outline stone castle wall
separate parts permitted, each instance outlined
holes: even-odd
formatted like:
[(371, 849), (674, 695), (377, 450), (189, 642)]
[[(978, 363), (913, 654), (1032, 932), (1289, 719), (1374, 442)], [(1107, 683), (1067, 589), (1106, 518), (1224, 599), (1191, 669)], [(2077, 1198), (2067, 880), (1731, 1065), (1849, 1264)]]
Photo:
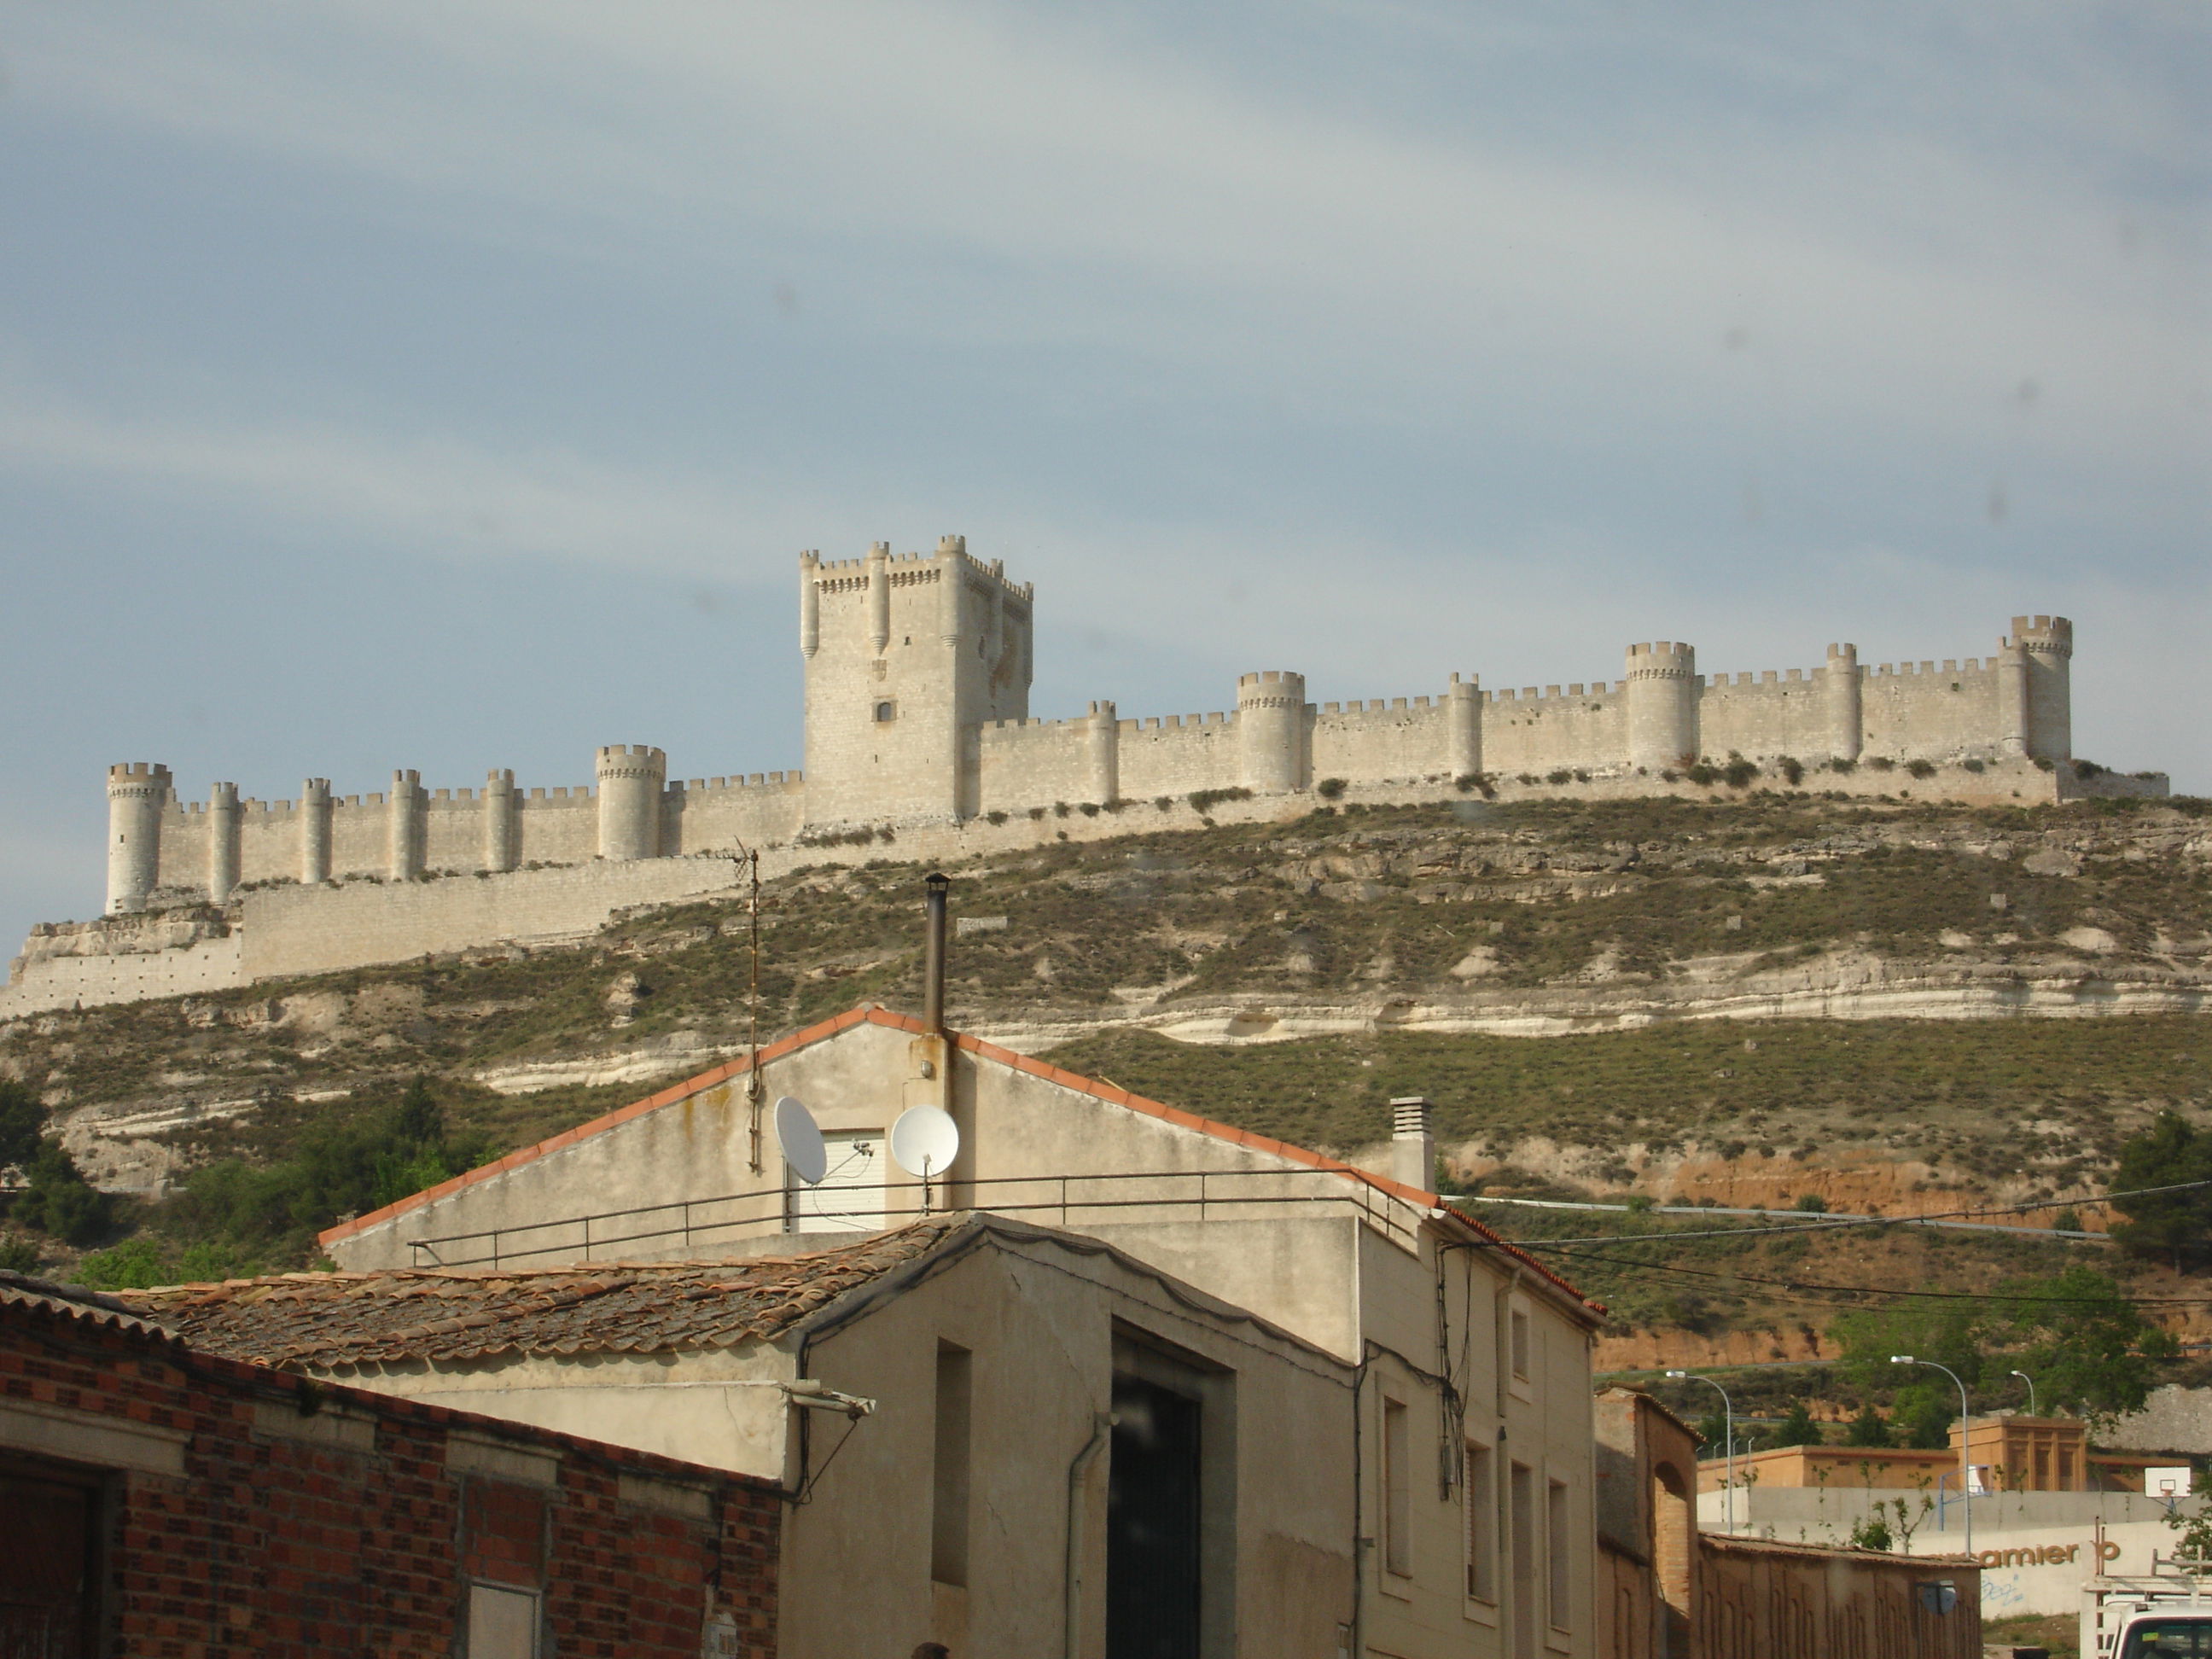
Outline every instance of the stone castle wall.
[[(109, 903), (113, 937), (35, 933), (0, 1008), (161, 994), (514, 941), (589, 933), (621, 906), (666, 901), (725, 883), (732, 854), (762, 851), (765, 872), (895, 829), (914, 855), (974, 845), (988, 826), (1090, 808), (1086, 827), (1113, 833), (1112, 808), (1249, 792), (1260, 817), (1307, 811), (1317, 787), (1419, 799), (1465, 788), (1629, 794), (1672, 792), (1694, 766), (1741, 758), (1771, 772), (1866, 761), (1937, 766), (1929, 796), (1979, 799), (2003, 775), (2011, 799), (2049, 796), (2070, 752), (2070, 624), (2065, 618), (2018, 617), (1995, 658), (1863, 667), (1847, 644), (1812, 668), (1701, 676), (1691, 646), (1669, 641), (1627, 647), (1621, 679), (1487, 691), (1458, 674), (1432, 695), (1315, 704), (1290, 670), (1242, 676), (1233, 711), (1125, 720), (1108, 701), (1069, 720), (1030, 718), (1035, 593), (947, 536), (933, 553), (800, 561), (799, 629), (805, 714), (805, 771), (671, 781), (663, 751), (644, 744), (599, 748), (592, 785), (517, 788), (511, 772), (491, 771), (483, 788), (423, 788), (416, 772), (395, 771), (389, 792), (340, 797), (310, 778), (296, 800), (242, 799), (228, 782), (187, 803), (166, 768), (143, 762), (110, 769)], [(230, 934), (155, 945), (118, 919), (194, 906), (236, 908)], [(1847, 786), (1832, 771), (1820, 787), (1884, 787), (1878, 771)], [(2125, 793), (2163, 793), (2163, 780), (2134, 780)]]

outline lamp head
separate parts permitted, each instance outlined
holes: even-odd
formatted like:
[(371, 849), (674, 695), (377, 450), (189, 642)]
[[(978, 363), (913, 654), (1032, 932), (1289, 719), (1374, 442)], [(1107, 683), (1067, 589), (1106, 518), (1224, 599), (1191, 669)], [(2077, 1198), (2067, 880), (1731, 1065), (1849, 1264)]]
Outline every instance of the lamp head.
[(1917, 1363), (1914, 1356), (1907, 1355), (1892, 1355), (1889, 1363), (1901, 1364), (1911, 1364)]
[(1680, 1379), (1686, 1378), (1689, 1374), (1684, 1370), (1668, 1370), (1664, 1373), (1667, 1377), (1672, 1379)]

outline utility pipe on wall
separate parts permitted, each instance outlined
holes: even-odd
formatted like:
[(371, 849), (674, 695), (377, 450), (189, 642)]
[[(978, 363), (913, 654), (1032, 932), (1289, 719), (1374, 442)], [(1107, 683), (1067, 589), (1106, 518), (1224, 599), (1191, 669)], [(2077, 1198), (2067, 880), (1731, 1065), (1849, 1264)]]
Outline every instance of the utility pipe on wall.
[(1085, 1476), (1090, 1465), (1105, 1446), (1117, 1419), (1112, 1413), (1095, 1413), (1092, 1435), (1070, 1464), (1067, 1475), (1063, 1659), (1080, 1659), (1082, 1628), (1081, 1613), (1081, 1577), (1083, 1544), (1080, 1510)]

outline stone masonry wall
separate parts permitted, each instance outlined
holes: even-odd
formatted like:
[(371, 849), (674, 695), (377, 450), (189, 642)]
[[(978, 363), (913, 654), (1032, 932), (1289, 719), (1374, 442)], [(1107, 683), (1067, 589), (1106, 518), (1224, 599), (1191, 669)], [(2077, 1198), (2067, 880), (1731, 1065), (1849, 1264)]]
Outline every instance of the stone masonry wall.
[(543, 940), (588, 935), (618, 909), (734, 887), (740, 866), (732, 858), (701, 857), (594, 862), (573, 867), (407, 883), (350, 883), (335, 887), (281, 887), (246, 894), (242, 903), (242, 982), (409, 958), (505, 940)]

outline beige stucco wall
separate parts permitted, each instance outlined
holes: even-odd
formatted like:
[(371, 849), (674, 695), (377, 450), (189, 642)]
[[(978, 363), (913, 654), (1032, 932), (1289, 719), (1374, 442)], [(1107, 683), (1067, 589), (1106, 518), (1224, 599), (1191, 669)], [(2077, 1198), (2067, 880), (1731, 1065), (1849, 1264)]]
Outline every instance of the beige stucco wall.
[[(1210, 1407), (1200, 1435), (1212, 1448), (1204, 1502), (1218, 1637), (1225, 1620), (1235, 1642), (1207, 1651), (1254, 1655), (1329, 1654), (1352, 1601), (1351, 1370), (1237, 1320), (1207, 1316), (1106, 1256), (1081, 1257), (1046, 1243), (1010, 1255), (971, 1255), (926, 1286), (813, 1344), (811, 1369), (831, 1387), (881, 1402), (826, 1468), (811, 1503), (794, 1512), (787, 1538), (783, 1653), (792, 1659), (907, 1653), (925, 1637), (945, 1642), (955, 1654), (1059, 1654), (1062, 1638), (1067, 1471), (1109, 1405), (1116, 1329), (1160, 1342), (1225, 1378), (1223, 1409)], [(970, 1570), (965, 1587), (933, 1587), (929, 1574), (931, 1510), (915, 1478), (931, 1466), (936, 1352), (946, 1342), (973, 1354)], [(1108, 1460), (1100, 1456), (1079, 1490), (1085, 1654), (1104, 1653)], [(866, 1594), (807, 1595), (806, 1587), (866, 1578)], [(830, 1452), (841, 1429), (826, 1417), (814, 1425), (819, 1455)]]

